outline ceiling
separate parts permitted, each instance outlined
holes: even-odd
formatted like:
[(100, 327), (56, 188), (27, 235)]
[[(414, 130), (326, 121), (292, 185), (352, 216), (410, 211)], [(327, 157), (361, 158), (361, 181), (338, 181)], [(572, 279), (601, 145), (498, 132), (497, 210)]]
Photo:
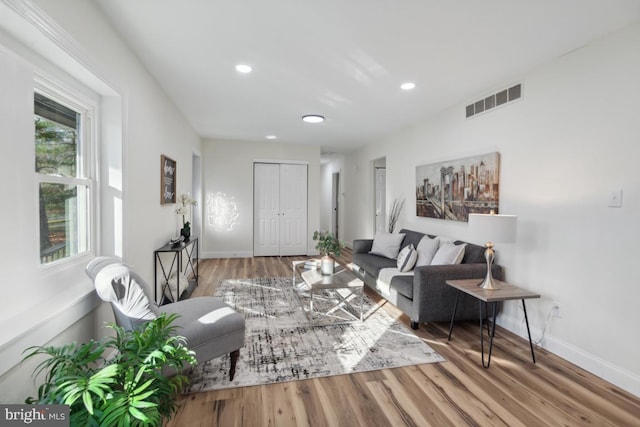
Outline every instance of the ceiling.
[[(269, 142), (264, 137), (274, 134), (279, 142), (320, 145), (323, 152), (344, 152), (354, 149), (425, 118), (452, 105), (471, 101), (520, 81), (527, 71), (640, 19), (640, 0), (395, 0), (134, 0), (94, 0), (202, 138)], [(302, 123), (301, 116), (314, 113), (327, 117), (323, 124)], [(241, 62), (254, 68), (250, 74), (239, 74), (234, 67)], [(401, 82), (413, 81), (417, 87), (411, 91), (400, 90)]]

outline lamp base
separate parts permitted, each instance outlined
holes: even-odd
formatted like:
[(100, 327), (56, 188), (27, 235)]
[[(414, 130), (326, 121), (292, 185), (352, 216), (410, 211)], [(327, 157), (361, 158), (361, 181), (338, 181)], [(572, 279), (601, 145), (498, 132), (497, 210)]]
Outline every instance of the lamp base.
[(491, 268), (493, 263), (494, 257), (494, 252), (493, 248), (494, 246), (492, 242), (488, 242), (486, 245), (485, 256), (487, 263), (487, 272), (484, 280), (477, 286), (483, 289), (490, 290), (495, 290), (500, 289), (500, 286), (494, 278), (493, 279)]
[(477, 286), (483, 289), (490, 290), (496, 290), (501, 288), (501, 287), (493, 277), (487, 277)]

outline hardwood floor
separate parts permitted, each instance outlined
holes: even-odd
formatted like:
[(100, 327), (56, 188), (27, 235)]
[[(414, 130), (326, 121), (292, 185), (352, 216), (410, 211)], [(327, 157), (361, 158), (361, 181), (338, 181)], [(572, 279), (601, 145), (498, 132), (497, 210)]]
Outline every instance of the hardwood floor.
[[(457, 323), (451, 343), (447, 340), (448, 324), (421, 324), (419, 330), (413, 331), (445, 358), (446, 362), (269, 385), (205, 392), (184, 396), (179, 402), (178, 411), (168, 426), (463, 426), (640, 426), (640, 399), (610, 384), (541, 348), (536, 348), (536, 365), (531, 362), (528, 342), (498, 326), (490, 369), (481, 368), (477, 323)], [(245, 259), (202, 260), (200, 284), (192, 296), (212, 295), (218, 282), (224, 279), (291, 275), (291, 261), (303, 257), (257, 257)], [(409, 319), (392, 306), (382, 300), (383, 307), (408, 326)], [(350, 252), (345, 252), (342, 261), (350, 262)]]

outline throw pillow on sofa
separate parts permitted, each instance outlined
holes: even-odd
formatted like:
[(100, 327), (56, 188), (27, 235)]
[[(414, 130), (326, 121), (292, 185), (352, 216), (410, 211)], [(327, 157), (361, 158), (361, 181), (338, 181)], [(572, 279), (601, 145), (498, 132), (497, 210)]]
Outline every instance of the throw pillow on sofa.
[(397, 267), (400, 272), (407, 272), (413, 269), (415, 265), (418, 255), (416, 250), (413, 245), (414, 244), (410, 244), (399, 252), (397, 259)]
[(398, 255), (403, 239), (404, 241), (405, 233), (395, 233), (377, 232), (374, 238), (370, 254), (382, 256), (391, 259), (396, 259)]
[(417, 249), (417, 257), (416, 266), (425, 266), (430, 265), (433, 258), (440, 246), (440, 242), (439, 238), (431, 238), (425, 235), (418, 244)]
[(456, 245), (448, 242), (442, 245), (438, 250), (431, 261), (431, 265), (441, 265), (460, 264), (464, 256), (465, 248), (466, 244)]

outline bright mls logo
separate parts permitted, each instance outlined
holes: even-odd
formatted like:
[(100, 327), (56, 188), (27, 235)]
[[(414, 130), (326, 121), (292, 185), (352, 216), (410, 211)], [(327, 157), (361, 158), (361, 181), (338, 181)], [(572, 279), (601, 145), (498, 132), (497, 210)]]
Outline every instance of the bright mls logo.
[(65, 405), (38, 405), (16, 404), (0, 404), (0, 426), (12, 426), (27, 425), (53, 427), (69, 427), (69, 407)]

